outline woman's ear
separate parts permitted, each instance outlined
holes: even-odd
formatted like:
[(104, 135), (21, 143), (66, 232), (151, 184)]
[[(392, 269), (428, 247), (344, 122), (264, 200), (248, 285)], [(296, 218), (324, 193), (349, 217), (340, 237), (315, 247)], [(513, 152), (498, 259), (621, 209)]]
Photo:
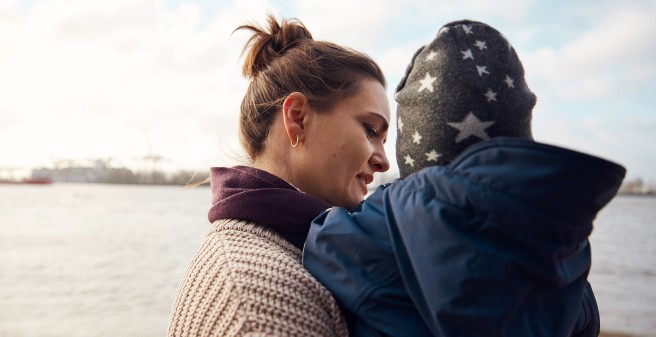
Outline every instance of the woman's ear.
[(282, 110), (283, 120), (286, 132), (291, 144), (294, 147), (304, 140), (304, 122), (309, 112), (309, 105), (306, 96), (298, 92), (293, 92), (287, 96), (282, 105)]

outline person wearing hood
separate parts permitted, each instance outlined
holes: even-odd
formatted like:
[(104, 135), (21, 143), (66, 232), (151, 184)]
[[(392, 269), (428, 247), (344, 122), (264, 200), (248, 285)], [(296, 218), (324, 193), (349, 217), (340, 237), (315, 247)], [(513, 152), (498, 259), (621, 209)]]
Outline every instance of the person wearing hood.
[(301, 252), (311, 221), (322, 211), (334, 205), (353, 207), (363, 200), (375, 172), (385, 172), (390, 166), (383, 147), (390, 118), (389, 104), (385, 91), (385, 79), (378, 65), (365, 54), (328, 42), (316, 41), (299, 20), (277, 20), (269, 15), (267, 28), (245, 25), (238, 28), (252, 31), (253, 35), (245, 49), (247, 53), (243, 70), (250, 83), (241, 105), (240, 134), (242, 145), (252, 160), (252, 166), (216, 167), (211, 169), (212, 204), (208, 216), (211, 226), (179, 285), (169, 322), (168, 335), (184, 337), (195, 336), (348, 336), (346, 324), (332, 295), (302, 267)]
[(588, 240), (596, 215), (616, 194), (625, 174), (622, 166), (594, 156), (534, 141), (531, 130), (531, 119), (536, 97), (526, 83), (522, 65), (513, 47), (501, 33), (483, 22), (463, 20), (447, 24), (439, 30), (434, 40), (417, 51), (396, 90), (398, 135), (396, 153), (402, 178), (379, 188), (352, 211), (338, 206), (324, 212), (313, 221), (303, 252), (303, 262), (308, 271), (331, 291), (343, 310), (352, 336), (598, 336), (600, 323), (596, 300), (587, 278), (591, 265), (591, 248)]

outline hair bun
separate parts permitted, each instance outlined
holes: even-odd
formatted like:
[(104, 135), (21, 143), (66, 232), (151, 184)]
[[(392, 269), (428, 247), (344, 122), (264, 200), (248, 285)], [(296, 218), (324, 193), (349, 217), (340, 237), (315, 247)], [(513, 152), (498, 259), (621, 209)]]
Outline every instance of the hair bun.
[(280, 25), (273, 15), (269, 14), (267, 18), (267, 27), (263, 27), (250, 24), (239, 26), (235, 31), (242, 29), (253, 31), (253, 35), (248, 41), (242, 52), (248, 51), (242, 68), (243, 75), (247, 77), (254, 77), (263, 70), (275, 59), (281, 55), (286, 51), (304, 40), (312, 40), (312, 35), (302, 23), (297, 19), (283, 19)]

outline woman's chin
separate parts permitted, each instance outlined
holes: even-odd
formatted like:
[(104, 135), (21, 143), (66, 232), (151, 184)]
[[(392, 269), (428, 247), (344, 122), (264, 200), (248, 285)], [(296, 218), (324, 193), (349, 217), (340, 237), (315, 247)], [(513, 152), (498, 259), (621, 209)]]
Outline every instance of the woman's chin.
[(362, 195), (358, 194), (357, 196), (349, 200), (343, 207), (348, 208), (346, 209), (351, 209), (361, 203), (364, 199), (364, 195)]

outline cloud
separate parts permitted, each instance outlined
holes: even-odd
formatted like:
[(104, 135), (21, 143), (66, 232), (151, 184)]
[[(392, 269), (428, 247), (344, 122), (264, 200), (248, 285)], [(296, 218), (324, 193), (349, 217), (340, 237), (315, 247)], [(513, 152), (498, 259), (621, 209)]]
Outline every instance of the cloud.
[[(394, 111), (393, 92), (415, 50), (432, 39), (440, 25), (455, 19), (470, 18), (487, 22), (507, 33), (523, 59), (531, 87), (540, 95), (536, 116), (537, 134), (547, 135), (547, 140), (574, 144), (582, 149), (600, 150), (593, 142), (606, 143), (598, 134), (613, 126), (611, 122), (588, 122), (585, 118), (597, 118), (585, 102), (598, 101), (600, 106), (621, 105), (621, 99), (639, 102), (636, 92), (650, 92), (644, 88), (654, 83), (655, 39), (650, 37), (656, 29), (651, 19), (656, 15), (654, 2), (622, 2), (610, 1), (592, 5), (558, 5), (555, 11), (560, 19), (553, 23), (532, 16), (541, 9), (535, 1), (510, 0), (499, 3), (480, 0), (464, 0), (457, 3), (414, 0), (403, 2), (390, 0), (354, 2), (345, 0), (325, 1), (197, 1), (131, 0), (104, 1), (62, 0), (38, 1), (27, 7), (14, 0), (0, 0), (0, 92), (5, 93), (0, 102), (0, 144), (21, 144), (0, 158), (0, 166), (10, 158), (22, 163), (37, 162), (45, 164), (56, 157), (122, 156), (128, 159), (151, 151), (174, 160), (182, 167), (202, 167), (227, 164), (243, 158), (237, 136), (239, 105), (248, 83), (240, 74), (240, 54), (249, 34), (232, 30), (245, 22), (263, 23), (267, 10), (278, 16), (301, 18), (316, 38), (335, 42), (368, 53), (380, 64), (388, 80), (388, 90)], [(393, 162), (395, 134), (391, 129), (387, 150)], [(627, 138), (620, 131), (612, 130), (605, 133)], [(637, 124), (623, 125), (645, 133)], [(644, 106), (637, 103), (632, 110), (644, 110)], [(152, 150), (148, 148), (144, 133), (148, 135)], [(609, 145), (604, 148), (614, 149), (622, 146)]]
[(527, 73), (528, 81), (539, 98), (534, 114), (534, 126), (536, 139), (586, 152), (620, 162), (627, 167), (629, 177), (653, 177), (653, 159), (656, 155), (656, 146), (653, 140), (653, 131), (656, 126), (656, 119), (652, 113), (653, 92), (656, 78), (656, 65), (652, 62), (656, 55), (656, 41), (653, 37), (656, 25), (652, 18), (656, 15), (656, 2), (631, 2), (621, 3), (611, 1), (569, 9), (575, 13), (577, 25), (561, 30), (571, 35), (560, 35), (548, 41), (549, 46), (541, 47), (531, 51), (520, 51)]
[(19, 18), (20, 8), (18, 2), (15, 0), (0, 0), (0, 23), (3, 23), (17, 20)]
[(506, 21), (517, 22), (525, 20), (534, 1), (518, 0), (491, 1), (479, 0), (465, 0), (456, 2), (437, 2), (432, 6), (435, 6), (433, 11), (428, 13), (441, 13), (441, 15), (456, 15), (460, 18), (477, 19), (484, 21), (492, 19), (497, 19), (500, 21)]
[[(13, 93), (3, 97), (0, 120), (12, 122), (12, 131), (3, 131), (0, 138), (20, 144), (20, 149), (11, 152), (16, 160), (25, 163), (32, 161), (42, 164), (55, 157), (114, 156), (129, 158), (148, 152), (142, 129), (148, 131), (153, 149), (161, 155), (183, 160), (180, 166), (192, 166), (220, 156), (224, 146), (233, 146), (235, 142), (218, 143), (227, 137), (235, 139), (239, 104), (247, 83), (239, 72), (239, 54), (246, 38), (231, 32), (254, 12), (266, 13), (267, 2), (236, 2), (225, 7), (204, 24), (199, 5), (186, 3), (171, 9), (158, 0), (104, 1), (57, 1), (39, 2), (28, 10), (19, 11), (15, 3), (2, 2), (0, 16), (13, 18), (0, 23), (0, 91)], [(214, 125), (200, 125), (211, 121)]]
[(536, 140), (580, 151), (601, 157), (619, 163), (627, 168), (627, 177), (640, 177), (653, 179), (653, 159), (656, 155), (656, 144), (652, 131), (656, 129), (656, 116), (648, 115), (627, 117), (617, 115), (610, 118), (600, 118), (594, 115), (581, 118), (573, 118), (560, 114), (545, 115), (542, 111), (535, 111), (534, 116), (534, 135)]
[(652, 37), (656, 29), (656, 23), (653, 19), (656, 15), (656, 3), (643, 3), (639, 6), (628, 3), (617, 6), (617, 2), (611, 2), (590, 13), (595, 17), (590, 22), (591, 27), (572, 37), (559, 47), (544, 47), (524, 54), (523, 58), (531, 83), (536, 83), (557, 98), (569, 100), (585, 100), (602, 98), (612, 94), (631, 92), (653, 80), (656, 73), (656, 65), (652, 62), (656, 55), (656, 40)]
[[(330, 1), (313, 1), (297, 0), (294, 4), (296, 9), (294, 15), (301, 19), (312, 33), (316, 39), (331, 41), (369, 53), (376, 51), (384, 41), (387, 28), (384, 23), (391, 22), (398, 4), (394, 2), (373, 0), (355, 1), (342, 0)], [(326, 18), (334, 18), (329, 20)]]
[(481, 0), (465, 0), (456, 2), (415, 0), (400, 1), (394, 0), (372, 0), (358, 1), (346, 0), (318, 1), (296, 0), (291, 7), (291, 11), (283, 15), (299, 17), (314, 34), (316, 38), (333, 41), (346, 45), (376, 56), (397, 44), (402, 44), (410, 40), (423, 41), (435, 35), (439, 26), (453, 20), (468, 18), (501, 22), (523, 22), (527, 17), (534, 1), (520, 0), (508, 0), (492, 2)]

